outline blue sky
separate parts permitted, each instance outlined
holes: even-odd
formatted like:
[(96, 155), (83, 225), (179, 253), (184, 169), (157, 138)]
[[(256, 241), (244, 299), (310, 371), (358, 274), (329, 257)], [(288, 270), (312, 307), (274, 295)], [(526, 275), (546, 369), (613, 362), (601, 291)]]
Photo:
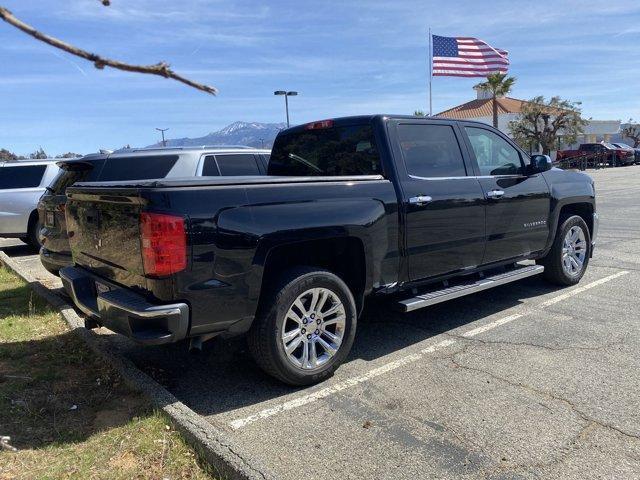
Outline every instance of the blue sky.
[[(210, 96), (167, 79), (108, 70), (96, 70), (91, 64), (49, 47), (0, 22), (0, 146), (25, 155), (41, 146), (51, 155), (71, 150), (86, 153), (102, 148), (149, 144), (157, 141), (156, 127), (169, 127), (168, 137), (200, 136), (238, 120), (268, 122), (284, 121), (283, 100), (272, 95), (276, 89), (299, 90), (300, 96), (291, 100), (292, 122), (298, 123), (335, 116), (370, 113), (407, 113), (427, 108), (427, 28), (442, 36), (475, 36), (510, 52), (511, 74), (518, 78), (512, 97), (559, 96), (583, 102), (584, 116), (599, 119), (640, 119), (640, 3), (636, 1), (495, 1), (459, 0), (446, 2), (402, 0), (386, 1), (360, 0), (323, 1), (115, 0), (106, 8), (97, 0), (1, 0), (0, 4), (28, 23), (48, 33), (96, 53), (134, 63), (169, 62), (176, 71), (220, 89), (219, 97)], [(436, 77), (433, 86), (434, 113), (473, 99), (472, 87), (479, 79)]]

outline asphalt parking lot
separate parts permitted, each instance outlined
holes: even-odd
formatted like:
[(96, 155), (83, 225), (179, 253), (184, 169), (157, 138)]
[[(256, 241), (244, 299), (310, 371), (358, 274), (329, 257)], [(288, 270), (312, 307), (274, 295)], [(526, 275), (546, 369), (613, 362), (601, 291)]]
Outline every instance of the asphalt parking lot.
[[(352, 354), (332, 379), (308, 389), (291, 389), (262, 373), (252, 361), (241, 339), (210, 341), (199, 355), (188, 354), (185, 345), (141, 348), (110, 334), (102, 337), (209, 422), (225, 430), (281, 478), (369, 479), (462, 478), (640, 478), (640, 195), (640, 166), (589, 172), (596, 180), (601, 226), (596, 253), (579, 286), (560, 290), (535, 277), (409, 314), (398, 314), (381, 304), (372, 305), (361, 320)], [(0, 245), (9, 255), (38, 270), (38, 258), (18, 242), (3, 240)], [(57, 287), (56, 279), (40, 269), (37, 274), (47, 286)]]

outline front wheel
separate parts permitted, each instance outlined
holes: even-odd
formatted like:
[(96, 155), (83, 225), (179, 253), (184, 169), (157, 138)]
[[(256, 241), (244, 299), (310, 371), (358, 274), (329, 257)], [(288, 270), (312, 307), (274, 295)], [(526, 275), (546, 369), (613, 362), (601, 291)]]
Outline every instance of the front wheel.
[(351, 348), (355, 336), (357, 317), (354, 298), (346, 284), (335, 274), (322, 269), (303, 267), (286, 272), (270, 293), (266, 293), (248, 337), (249, 348), (258, 365), (267, 373), (286, 383), (297, 386), (313, 384), (328, 378), (345, 359)]
[(591, 242), (589, 230), (585, 222), (580, 216), (575, 215), (564, 219), (558, 229), (551, 249), (547, 255), (537, 262), (545, 266), (544, 276), (547, 280), (555, 284), (567, 286), (577, 284), (585, 273), (590, 257)]

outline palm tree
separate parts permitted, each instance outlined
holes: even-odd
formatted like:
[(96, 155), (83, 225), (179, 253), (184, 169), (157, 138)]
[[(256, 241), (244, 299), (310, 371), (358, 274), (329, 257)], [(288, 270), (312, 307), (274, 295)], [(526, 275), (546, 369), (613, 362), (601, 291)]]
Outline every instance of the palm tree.
[(497, 98), (502, 97), (508, 94), (516, 81), (516, 77), (507, 77), (507, 73), (494, 73), (487, 76), (487, 81), (479, 84), (476, 86), (482, 89), (491, 92), (492, 96), (493, 122), (493, 127), (498, 128), (498, 111)]

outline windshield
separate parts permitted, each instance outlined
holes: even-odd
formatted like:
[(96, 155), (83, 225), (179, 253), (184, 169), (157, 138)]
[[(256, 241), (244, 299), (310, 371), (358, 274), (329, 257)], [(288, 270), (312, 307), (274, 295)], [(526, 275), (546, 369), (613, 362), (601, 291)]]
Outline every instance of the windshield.
[(372, 129), (369, 125), (346, 126), (296, 132), (279, 135), (275, 142), (269, 163), (268, 170), (268, 175), (297, 176), (329, 176), (352, 175), (374, 175), (382, 173), (379, 155)]

